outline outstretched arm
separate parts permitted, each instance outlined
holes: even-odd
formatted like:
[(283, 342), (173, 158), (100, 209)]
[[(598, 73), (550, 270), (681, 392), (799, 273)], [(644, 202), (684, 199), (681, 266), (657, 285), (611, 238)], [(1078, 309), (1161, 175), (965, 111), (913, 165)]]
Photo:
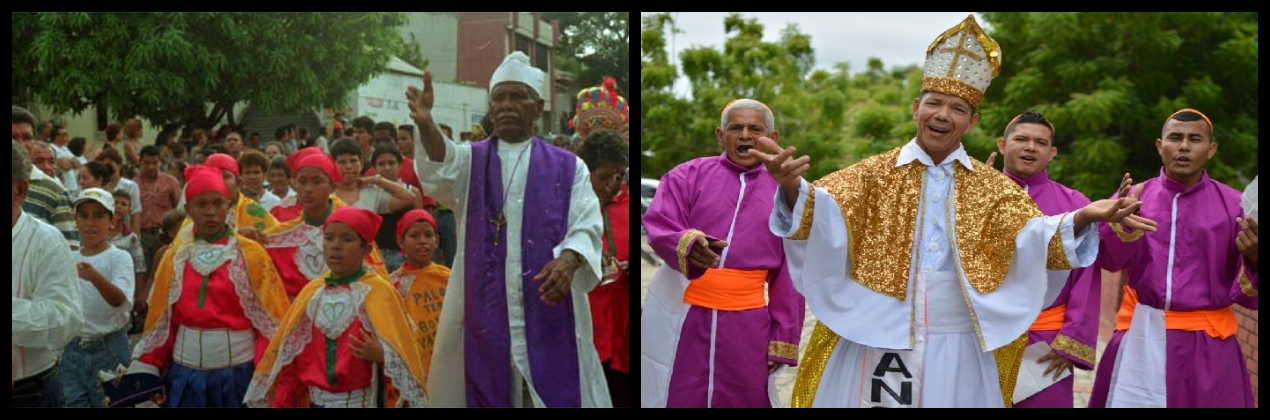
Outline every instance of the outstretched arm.
[(445, 158), (445, 145), (443, 137), (436, 124), (431, 113), (435, 101), (431, 71), (425, 71), (423, 78), (424, 86), (422, 90), (413, 86), (408, 88), (406, 95), (411, 113), (410, 115), (419, 129), (422, 147), (416, 147), (417, 150), (426, 152), (427, 157), (434, 162), (443, 162)]

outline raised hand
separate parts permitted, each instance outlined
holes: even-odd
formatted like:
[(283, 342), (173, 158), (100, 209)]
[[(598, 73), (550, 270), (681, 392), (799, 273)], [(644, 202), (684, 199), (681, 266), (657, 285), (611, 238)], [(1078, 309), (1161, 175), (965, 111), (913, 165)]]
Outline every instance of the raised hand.
[(424, 86), (422, 90), (411, 85), (406, 92), (411, 119), (418, 121), (432, 121), (431, 111), (434, 105), (435, 98), (432, 83), (432, 76), (430, 71), (425, 71), (423, 78)]
[(720, 249), (727, 247), (728, 242), (721, 240), (710, 241), (703, 235), (697, 237), (691, 248), (687, 260), (694, 266), (698, 268), (708, 268), (716, 266), (719, 262), (720, 256), (711, 249), (715, 248)]
[[(803, 156), (793, 160), (789, 159), (797, 149), (791, 146), (782, 150), (775, 141), (767, 137), (761, 137), (757, 139), (758, 147), (743, 152), (747, 155), (753, 154), (765, 165), (768, 173), (780, 184), (788, 205), (792, 207), (796, 201), (801, 182), (801, 175), (809, 169), (809, 156)], [(765, 153), (759, 150), (764, 148), (773, 154)]]
[(996, 152), (992, 152), (985, 162), (986, 166), (992, 167), (996, 157), (998, 153)]

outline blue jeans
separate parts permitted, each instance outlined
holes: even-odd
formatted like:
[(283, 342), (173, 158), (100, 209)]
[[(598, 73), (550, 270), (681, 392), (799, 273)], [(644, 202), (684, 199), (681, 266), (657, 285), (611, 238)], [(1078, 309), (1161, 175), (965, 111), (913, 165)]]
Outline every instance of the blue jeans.
[(452, 268), (454, 263), (457, 243), (456, 230), (456, 222), (453, 212), (449, 209), (438, 209), (433, 211), (433, 215), (437, 222), (440, 236), (439, 241), (439, 245), (433, 256), (433, 262), (440, 263)]
[(98, 371), (113, 370), (119, 365), (128, 366), (131, 357), (128, 338), (123, 329), (96, 340), (86, 340), (80, 337), (73, 339), (65, 348), (60, 365), (61, 370), (59, 379), (64, 397), (64, 407), (105, 408), (104, 397), (98, 384)]
[(386, 269), (390, 274), (398, 270), (404, 263), (404, 257), (399, 250), (381, 248), (380, 250)]

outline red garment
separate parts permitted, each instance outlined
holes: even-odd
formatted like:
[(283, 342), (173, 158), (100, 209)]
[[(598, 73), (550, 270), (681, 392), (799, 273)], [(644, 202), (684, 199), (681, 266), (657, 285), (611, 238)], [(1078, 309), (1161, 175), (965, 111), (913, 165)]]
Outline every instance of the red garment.
[(285, 198), (268, 211), (280, 222), (292, 220), (301, 216), (303, 209), (301, 204), (294, 196), (289, 198)]
[[(630, 282), (623, 270), (618, 280), (612, 283), (596, 287), (589, 294), (591, 306), (595, 345), (602, 363), (622, 373), (629, 373)], [(608, 213), (608, 223), (616, 248), (615, 257), (621, 262), (628, 262), (630, 195), (625, 183), (621, 192), (602, 209)], [(604, 255), (613, 251), (607, 233), (603, 233)]]
[[(415, 171), (414, 160), (410, 158), (403, 158), (402, 167), (399, 173), (400, 180), (418, 189), (422, 194), (423, 208), (433, 207), (439, 205), (437, 201), (426, 194)], [(366, 172), (366, 176), (374, 176), (376, 172), (373, 166)]]
[[(337, 379), (337, 384), (329, 384), (327, 376), (327, 339), (316, 326), (311, 327), (311, 339), (294, 363), (285, 369), (295, 369), (300, 384), (304, 386), (314, 386), (329, 392), (336, 393), (347, 392), (367, 388), (372, 385), (372, 364), (353, 355), (351, 347), (353, 336), (360, 337), (371, 335), (362, 325), (359, 317), (354, 317), (352, 323), (336, 340), (335, 375)], [(292, 398), (279, 398), (278, 401), (292, 401)], [(278, 387), (280, 391), (291, 387)], [(290, 375), (279, 375), (280, 379)]]
[[(143, 355), (140, 361), (165, 370), (171, 362), (177, 329), (181, 326), (203, 330), (223, 329), (240, 331), (245, 330), (253, 330), (254, 326), (244, 313), (234, 284), (229, 278), (229, 264), (225, 264), (212, 272), (209, 280), (203, 306), (198, 308), (198, 301), (204, 277), (194, 269), (188, 262), (182, 269), (183, 273), (180, 298), (172, 305), (170, 328), (166, 342), (160, 347)], [(257, 332), (257, 357), (263, 353), (268, 344), (269, 337), (262, 337)], [(228, 243), (228, 238), (222, 238), (213, 242), (222, 245)], [(152, 309), (162, 311), (161, 307)]]

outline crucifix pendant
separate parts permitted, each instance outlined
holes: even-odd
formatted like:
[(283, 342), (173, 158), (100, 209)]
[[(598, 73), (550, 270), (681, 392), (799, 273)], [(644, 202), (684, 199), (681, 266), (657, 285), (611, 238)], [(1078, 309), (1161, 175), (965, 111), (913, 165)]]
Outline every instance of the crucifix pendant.
[(494, 218), (490, 218), (490, 222), (495, 228), (495, 232), (493, 240), (493, 245), (497, 248), (499, 239), (501, 232), (501, 228), (506, 222), (502, 211), (499, 211)]

